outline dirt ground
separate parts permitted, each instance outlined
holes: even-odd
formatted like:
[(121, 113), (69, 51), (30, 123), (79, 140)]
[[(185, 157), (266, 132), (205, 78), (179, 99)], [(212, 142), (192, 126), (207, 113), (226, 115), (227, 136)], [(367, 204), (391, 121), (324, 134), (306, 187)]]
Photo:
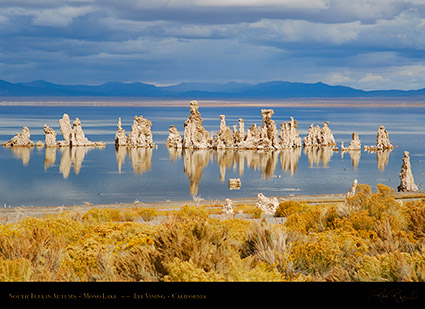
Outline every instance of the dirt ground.
[[(141, 203), (143, 202), (133, 203), (105, 204), (89, 204), (66, 206), (29, 206), (0, 208), (0, 224), (12, 223), (25, 217), (41, 217), (45, 215), (55, 214), (59, 214), (65, 211), (73, 211), (82, 213), (86, 212), (92, 208), (129, 209), (138, 207), (171, 210), (187, 205), (205, 207), (218, 207), (224, 204), (224, 200), (193, 200), (191, 201), (169, 201), (150, 203)], [(345, 194), (325, 194), (321, 195), (276, 196), (279, 202), (291, 200), (296, 201), (303, 201), (311, 204), (320, 203), (342, 203), (345, 199)], [(396, 192), (395, 195), (396, 199), (404, 202), (410, 200), (425, 198), (425, 192), (404, 193)], [(232, 199), (233, 206), (242, 205), (254, 205), (257, 201), (257, 197)]]

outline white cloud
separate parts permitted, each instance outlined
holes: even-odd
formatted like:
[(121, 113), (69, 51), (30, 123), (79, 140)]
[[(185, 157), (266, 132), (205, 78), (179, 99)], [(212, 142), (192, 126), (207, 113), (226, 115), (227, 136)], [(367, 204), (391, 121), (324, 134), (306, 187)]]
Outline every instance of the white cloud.
[(268, 19), (250, 24), (251, 29), (260, 30), (265, 34), (262, 36), (255, 35), (261, 40), (263, 38), (270, 41), (271, 40), (278, 42), (305, 42), (309, 43), (316, 42), (332, 44), (336, 44), (337, 45), (356, 40), (362, 27), (360, 22), (356, 22), (341, 24), (330, 24), (316, 23), (300, 20), (272, 20)]
[(34, 12), (35, 17), (33, 19), (33, 24), (36, 25), (43, 26), (64, 27), (69, 25), (75, 17), (82, 16), (94, 11), (94, 8), (90, 6), (73, 7), (69, 6), (61, 6), (63, 7), (52, 9), (48, 9)]
[(347, 74), (342, 74), (338, 72), (339, 73), (332, 73), (327, 76), (324, 81), (325, 82), (332, 85), (336, 85), (349, 84), (355, 81), (354, 80), (354, 79), (349, 76), (345, 75)]
[(369, 73), (365, 75), (366, 76), (359, 80), (359, 83), (366, 83), (377, 82), (388, 81), (390, 80), (386, 79), (381, 75)]

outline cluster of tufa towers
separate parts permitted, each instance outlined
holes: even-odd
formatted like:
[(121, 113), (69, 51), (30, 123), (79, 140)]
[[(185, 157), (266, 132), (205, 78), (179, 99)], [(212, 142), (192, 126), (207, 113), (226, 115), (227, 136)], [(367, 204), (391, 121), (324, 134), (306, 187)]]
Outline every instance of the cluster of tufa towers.
[[(226, 125), (225, 115), (220, 115), (220, 125), (219, 130), (215, 136), (204, 128), (197, 101), (190, 101), (190, 115), (184, 123), (184, 132), (182, 136), (173, 124), (169, 129), (169, 135), (165, 143), (168, 148), (197, 149), (237, 149), (270, 150), (291, 149), (303, 147), (332, 147), (333, 151), (338, 151), (334, 137), (327, 121), (321, 126), (311, 124), (307, 134), (302, 140), (299, 135), (297, 122), (292, 116), (288, 122), (282, 122), (279, 131), (272, 117), (275, 112), (271, 109), (261, 109), (262, 125), (253, 124), (249, 129), (245, 129), (244, 121), (241, 117), (236, 125), (231, 128)], [(44, 124), (45, 139), (44, 143), (40, 141), (35, 144), (30, 138), (30, 130), (26, 126), (10, 140), (2, 144), (5, 147), (60, 147), (105, 147), (105, 143), (101, 141), (93, 142), (87, 139), (82, 128), (80, 119), (76, 118), (71, 124), (69, 116), (65, 113), (59, 122), (63, 140), (57, 142), (55, 130)], [(135, 116), (131, 130), (127, 136), (121, 125), (121, 118), (119, 118), (115, 138), (115, 147), (146, 148), (155, 148), (151, 131), (152, 122), (142, 116)], [(397, 190), (403, 192), (410, 191), (418, 191), (413, 178), (410, 162), (409, 152), (405, 151), (400, 176), (401, 182)], [(364, 146), (365, 151), (378, 151), (395, 148), (389, 140), (389, 136), (384, 126), (378, 128), (376, 145)], [(350, 144), (346, 147), (341, 142), (341, 152), (348, 151), (361, 151), (361, 143), (357, 132), (353, 132)]]

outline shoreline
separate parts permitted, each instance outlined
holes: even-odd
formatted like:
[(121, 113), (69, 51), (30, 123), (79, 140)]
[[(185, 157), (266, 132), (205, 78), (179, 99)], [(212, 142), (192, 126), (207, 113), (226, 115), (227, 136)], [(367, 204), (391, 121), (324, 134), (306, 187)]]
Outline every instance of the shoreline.
[[(0, 224), (12, 223), (17, 221), (26, 217), (42, 217), (46, 215), (51, 215), (60, 214), (66, 211), (75, 211), (79, 213), (83, 213), (93, 208), (103, 209), (104, 208), (126, 210), (137, 208), (150, 208), (171, 210), (180, 208), (187, 205), (191, 206), (210, 207), (218, 207), (224, 204), (225, 200), (220, 200), (180, 201), (176, 201), (125, 203), (97, 204), (90, 204), (62, 206), (17, 206), (5, 208), (0, 208)], [(269, 196), (277, 198), (279, 202), (288, 201), (300, 201), (312, 204), (329, 203), (331, 204), (344, 202), (347, 193), (340, 193), (338, 194), (319, 194), (307, 195)], [(394, 192), (395, 199), (402, 202), (421, 199), (425, 198), (425, 191), (419, 191), (417, 192)], [(257, 197), (241, 198), (231, 199), (234, 206), (243, 205), (254, 206), (257, 201)]]
[[(204, 107), (376, 107), (386, 107), (390, 108), (411, 107), (425, 107), (425, 98), (421, 97), (414, 98), (382, 97), (377, 98), (373, 97), (344, 98), (284, 98), (280, 99), (266, 98), (216, 99), (204, 99), (200, 98), (196, 100)], [(61, 106), (116, 107), (187, 107), (189, 99), (153, 98), (119, 97), (0, 97), (0, 106), (41, 106), (46, 107), (50, 106), (55, 107)]]

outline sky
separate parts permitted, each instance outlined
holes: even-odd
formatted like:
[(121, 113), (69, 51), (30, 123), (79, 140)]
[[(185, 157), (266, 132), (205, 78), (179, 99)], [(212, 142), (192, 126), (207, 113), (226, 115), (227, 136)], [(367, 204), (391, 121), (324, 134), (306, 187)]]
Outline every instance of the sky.
[(59, 84), (81, 84), (98, 85), (109, 81), (132, 82), (143, 82), (161, 86), (187, 82), (234, 82), (257, 83), (276, 80), (311, 83), (322, 82), (332, 85), (343, 85), (365, 90), (382, 89), (420, 89), (425, 87), (425, 0), (168, 0), (0, 0), (0, 79), (12, 82), (26, 82), (40, 79)]

